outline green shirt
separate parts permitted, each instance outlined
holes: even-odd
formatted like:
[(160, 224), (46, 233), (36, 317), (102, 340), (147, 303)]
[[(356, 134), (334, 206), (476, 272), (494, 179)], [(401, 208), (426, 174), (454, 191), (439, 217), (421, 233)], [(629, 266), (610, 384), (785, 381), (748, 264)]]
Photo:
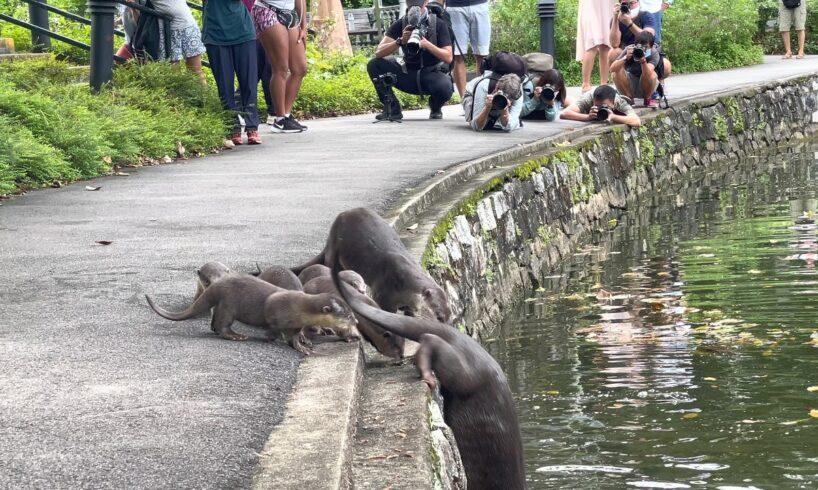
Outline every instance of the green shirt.
[(253, 22), (247, 9), (241, 0), (206, 0), (204, 4), (202, 38), (203, 44), (222, 45), (232, 45), (244, 43), (256, 39), (256, 34)]

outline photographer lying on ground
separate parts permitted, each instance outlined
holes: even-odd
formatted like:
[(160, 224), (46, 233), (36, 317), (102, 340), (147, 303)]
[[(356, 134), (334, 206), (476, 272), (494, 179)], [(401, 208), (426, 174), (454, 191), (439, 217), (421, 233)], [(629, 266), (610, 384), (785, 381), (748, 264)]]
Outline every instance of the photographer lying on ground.
[[(490, 129), (498, 129), (508, 132), (520, 128), (520, 115), (523, 104), (523, 97), (520, 77), (513, 73), (504, 75), (498, 79), (490, 77), (491, 72), (486, 72), (489, 76), (478, 77), (467, 84), (464, 100), (464, 108), (466, 115), (466, 119), (472, 129), (479, 131)], [(473, 94), (470, 98), (468, 94)]]
[[(406, 15), (391, 25), (376, 50), (375, 56), (367, 65), (368, 73), (374, 84), (380, 100), (384, 105), (384, 111), (375, 118), (379, 120), (402, 120), (402, 113), (400, 104), (393, 92), (393, 86), (404, 92), (419, 95), (430, 95), (430, 119), (442, 119), (441, 107), (451, 98), (454, 89), (448, 67), (453, 58), (451, 37), (446, 22), (426, 9), (428, 0), (406, 0), (407, 10)], [(402, 47), (404, 54), (403, 65), (393, 58), (385, 58), (395, 52)]]
[(648, 12), (640, 11), (639, 0), (631, 0), (615, 4), (614, 9), (614, 14), (609, 39), (611, 47), (609, 54), (609, 62), (612, 64), (620, 55), (624, 48), (631, 44), (635, 44), (635, 36), (644, 31), (650, 31), (655, 37), (655, 21), (653, 15)]
[(567, 96), (563, 74), (555, 69), (551, 69), (544, 72), (536, 80), (536, 85), (529, 80), (525, 82), (523, 92), (523, 105), (520, 117), (523, 118), (554, 121), (562, 108), (567, 106), (572, 102)]
[(652, 97), (660, 82), (670, 74), (671, 68), (670, 62), (664, 56), (660, 55), (659, 50), (654, 45), (654, 35), (648, 31), (643, 31), (636, 36), (635, 43), (626, 47), (620, 56), (611, 65), (611, 71), (614, 75), (614, 80), (618, 91), (635, 101), (638, 98), (643, 98), (645, 107), (658, 108), (658, 101)]
[(629, 103), (620, 96), (613, 87), (606, 85), (601, 85), (592, 92), (587, 92), (576, 102), (563, 109), (559, 116), (563, 119), (588, 122), (597, 121), (609, 121), (613, 123), (621, 123), (633, 127), (641, 126), (641, 120)]

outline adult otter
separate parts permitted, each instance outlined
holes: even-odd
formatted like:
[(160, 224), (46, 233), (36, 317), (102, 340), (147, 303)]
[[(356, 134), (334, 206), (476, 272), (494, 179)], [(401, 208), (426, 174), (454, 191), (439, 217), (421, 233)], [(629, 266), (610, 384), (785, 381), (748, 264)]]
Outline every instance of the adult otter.
[[(298, 277), (302, 284), (305, 285), (315, 279), (322, 277), (330, 278), (331, 283), (331, 269), (323, 264), (314, 264), (302, 270)], [(340, 272), (340, 278), (350, 284), (354, 288), (363, 294), (367, 294), (367, 287), (365, 281), (357, 272), (350, 270), (345, 270)]]
[(284, 289), (288, 290), (299, 291), (303, 290), (302, 283), (299, 279), (289, 268), (279, 265), (275, 265), (265, 269), (264, 271), (261, 271), (257, 277), (262, 280)]
[(402, 310), (408, 315), (436, 318), (439, 322), (447, 322), (451, 315), (446, 294), (412, 257), (393, 228), (377, 214), (367, 208), (358, 208), (340, 213), (332, 224), (327, 242), (322, 252), (308, 262), (291, 270), (297, 274), (313, 264), (323, 264), (331, 268), (337, 262), (342, 270), (354, 270), (362, 276), (372, 292), (372, 299), (386, 311), (395, 312)]
[(234, 272), (221, 262), (215, 261), (211, 261), (196, 269), (197, 281), (197, 290), (193, 299), (197, 299), (207, 287), (220, 278), (230, 273)]
[(268, 338), (274, 338), (276, 333), (281, 333), (290, 340), (292, 347), (306, 355), (311, 354), (309, 334), (313, 328), (330, 328), (347, 341), (357, 338), (356, 321), (348, 306), (337, 298), (330, 294), (308, 295), (299, 291), (287, 291), (247, 274), (230, 273), (213, 282), (185, 311), (171, 312), (156, 306), (152, 299), (146, 294), (147, 302), (157, 314), (169, 320), (180, 321), (195, 317), (213, 309), (211, 329), (223, 338), (230, 340), (246, 340), (247, 336), (235, 333), (230, 327), (237, 320), (248, 325), (268, 329)]
[[(358, 332), (383, 355), (402, 360), (404, 352), (405, 339), (386, 330), (362, 317), (356, 316)], [(339, 295), (331, 276), (322, 276), (315, 277), (304, 285), (304, 293), (311, 294), (329, 293), (335, 295)], [(369, 296), (362, 295), (360, 300), (375, 308), (380, 308)], [(341, 271), (339, 278), (343, 281), (343, 273), (353, 271)], [(353, 284), (348, 281), (344, 281), (355, 289)], [(339, 301), (343, 301), (338, 297)]]
[(469, 490), (525, 489), (524, 457), (518, 420), (513, 397), (506, 378), (497, 362), (475, 340), (454, 328), (436, 321), (398, 315), (374, 308), (363, 301), (361, 296), (336, 277), (341, 265), (336, 263), (332, 273), (336, 286), (355, 314), (401, 336), (421, 343), (414, 359), (423, 381), (433, 389), (438, 384), (444, 401), (443, 407), (444, 417), (454, 434), (464, 466)]

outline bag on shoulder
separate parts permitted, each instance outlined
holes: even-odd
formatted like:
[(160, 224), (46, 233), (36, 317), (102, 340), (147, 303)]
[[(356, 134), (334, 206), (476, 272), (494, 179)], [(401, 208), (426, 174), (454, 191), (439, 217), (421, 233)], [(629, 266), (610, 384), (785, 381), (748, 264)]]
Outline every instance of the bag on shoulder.
[(785, 7), (789, 9), (794, 9), (800, 7), (801, 4), (801, 0), (782, 0)]
[[(141, 62), (156, 60), (160, 59), (160, 31), (162, 28), (162, 19), (141, 11), (131, 42), (131, 47), (135, 58)], [(147, 0), (144, 5), (149, 8), (155, 8), (149, 0)]]

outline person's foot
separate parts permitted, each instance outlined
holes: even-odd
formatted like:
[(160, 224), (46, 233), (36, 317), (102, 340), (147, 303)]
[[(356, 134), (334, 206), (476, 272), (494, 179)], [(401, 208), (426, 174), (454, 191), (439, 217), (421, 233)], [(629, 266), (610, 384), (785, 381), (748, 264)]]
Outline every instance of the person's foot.
[(403, 116), (402, 111), (399, 107), (397, 110), (393, 109), (390, 114), (387, 114), (386, 110), (379, 114), (375, 116), (376, 120), (382, 121), (383, 120), (402, 120)]
[(588, 84), (583, 84), (581, 88), (581, 91), (583, 94), (591, 90), (592, 86)]
[(262, 144), (262, 141), (259, 134), (257, 130), (249, 130), (245, 133), (247, 133), (247, 141), (249, 145), (258, 145)]
[(436, 110), (432, 109), (430, 112), (429, 119), (442, 119), (443, 117), (442, 110), (438, 109)]
[(790, 52), (786, 52), (782, 57), (782, 59), (791, 59), (792, 57), (792, 53)]
[(230, 137), (231, 142), (235, 145), (241, 145), (242, 143), (242, 138), (241, 133), (235, 133)]
[(271, 132), (276, 133), (295, 133), (303, 131), (302, 127), (296, 123), (293, 119), (285, 117), (281, 117), (276, 119), (270, 127)]
[(289, 115), (288, 118), (298, 126), (302, 128), (303, 131), (305, 131), (309, 128), (307, 126), (302, 124), (298, 121), (291, 115)]
[(796, 57), (796, 59), (803, 59), (805, 55), (804, 52), (799, 52)]
[(652, 98), (647, 98), (645, 99), (644, 100), (644, 106), (648, 108), (658, 108), (658, 101)]

